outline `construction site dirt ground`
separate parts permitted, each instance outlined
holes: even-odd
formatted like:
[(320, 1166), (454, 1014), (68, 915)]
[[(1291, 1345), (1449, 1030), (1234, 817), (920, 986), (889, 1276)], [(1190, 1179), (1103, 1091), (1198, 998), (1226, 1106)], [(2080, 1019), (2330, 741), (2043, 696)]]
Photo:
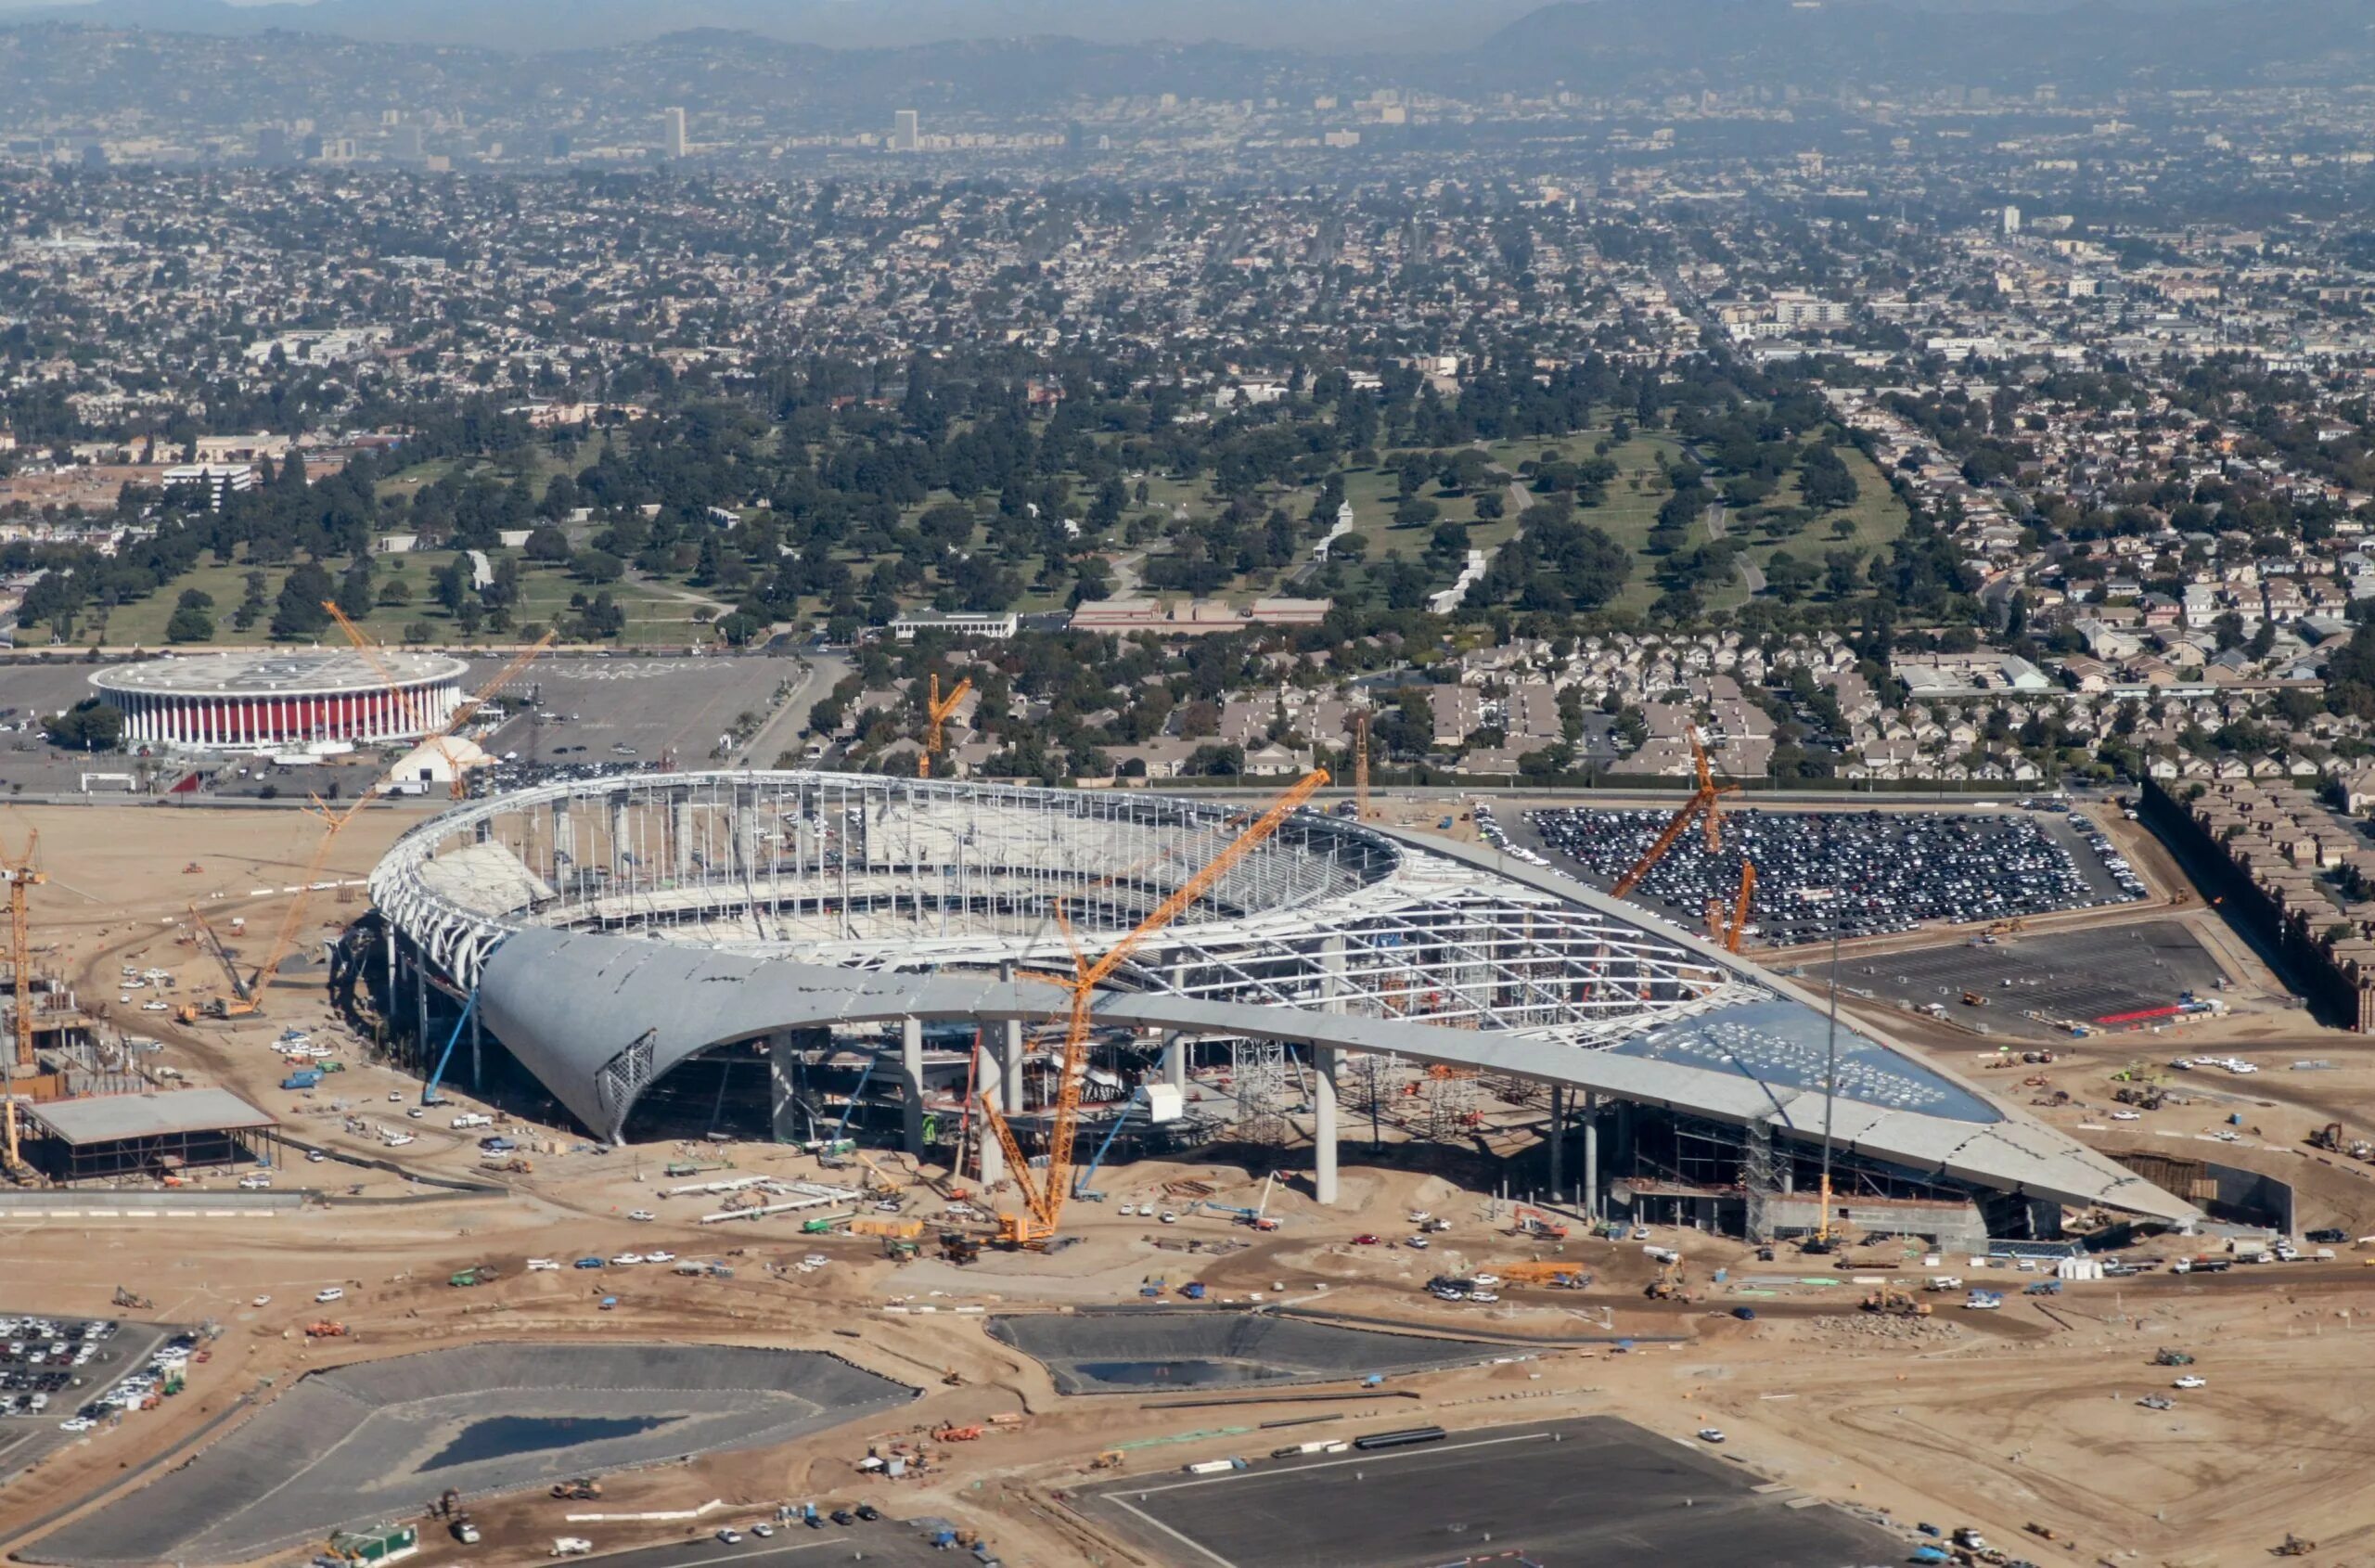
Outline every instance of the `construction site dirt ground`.
[[(152, 1299), (141, 1319), (220, 1326), (186, 1394), (77, 1441), (0, 1487), (0, 1538), (11, 1551), (83, 1509), (122, 1506), (150, 1463), (171, 1464), (315, 1367), (458, 1343), (666, 1341), (820, 1348), (922, 1391), (915, 1404), (775, 1447), (609, 1475), (598, 1504), (522, 1495), (471, 1503), (486, 1542), (471, 1549), (424, 1530), (423, 1562), (522, 1562), (571, 1533), (605, 1550), (692, 1539), (785, 1500), (870, 1501), (897, 1517), (938, 1516), (982, 1532), (1009, 1564), (1158, 1562), (1067, 1502), (1100, 1453), (1123, 1451), (1122, 1475), (1174, 1474), (1184, 1462), (1428, 1421), (1456, 1430), (1611, 1414), (1683, 1443), (1710, 1424), (1728, 1433), (1721, 1457), (1759, 1478), (1896, 1521), (1971, 1525), (2035, 1562), (2213, 1565), (2259, 1561), (2291, 1531), (2320, 1542), (2306, 1562), (2375, 1564), (2360, 1475), (2375, 1445), (2375, 1372), (2357, 1338), (2375, 1305), (2375, 1274), (2348, 1245), (2338, 1261), (2072, 1284), (2049, 1301), (2016, 1293), (2034, 1276), (1880, 1248), (1763, 1263), (1737, 1243), (1661, 1228), (1652, 1240), (1683, 1251), (1695, 1303), (1647, 1300), (1655, 1267), (1634, 1240), (1544, 1246), (1512, 1235), (1508, 1206), (1447, 1180), (1405, 1146), (1379, 1165), (1348, 1138), (1342, 1203), (1326, 1211), (1308, 1201), (1303, 1145), (1280, 1150), (1270, 1235), (1193, 1211), (1170, 1226), (1117, 1207), (1178, 1204), (1172, 1182), (1203, 1182), (1223, 1203), (1260, 1202), (1263, 1171), (1207, 1161), (1110, 1170), (1108, 1203), (1073, 1205), (1066, 1252), (895, 1264), (866, 1239), (798, 1235), (799, 1216), (702, 1227), (702, 1200), (659, 1197), (674, 1145), (581, 1153), (582, 1131), (546, 1126), (531, 1172), (489, 1176), (444, 1112), (406, 1119), (418, 1082), (353, 1058), (340, 1098), (417, 1140), (393, 1151), (312, 1099), (281, 1091), (271, 1037), (294, 1023), (340, 1040), (315, 989), (273, 989), (263, 1021), (176, 1028), (166, 1015), (122, 1011), (111, 983), (125, 963), (175, 971), (175, 1001), (224, 986), (212, 958), (173, 939), (188, 903), (246, 917), (246, 958), (260, 958), (315, 839), (299, 813), (61, 808), (0, 812), (8, 842), (38, 825), (50, 882), (33, 894), (38, 956), (193, 1081), (225, 1084), (285, 1120), (292, 1137), (400, 1168), (298, 1163), (278, 1178), (328, 1200), (291, 1213), (185, 1216), (0, 1219), (0, 1310), (106, 1316), (118, 1285)], [(2308, 1134), (2330, 1121), (2368, 1137), (2375, 1078), (2356, 1040), (2291, 1014), (2060, 1046), (2053, 1064), (1983, 1071), (1989, 1042), (1885, 1010), (1874, 1022), (2016, 1103), (2070, 1094), (2035, 1112), (2103, 1146), (2204, 1150), (2295, 1183), (2302, 1226), (2375, 1231), (2374, 1166), (2307, 1150)], [(1046, 1369), (988, 1336), (986, 1312), (1134, 1303), (1148, 1281), (1203, 1283), (1214, 1303), (1287, 1305), (1376, 1327), (1510, 1342), (1508, 1360), (1358, 1382), (1222, 1393), (1248, 1404), (1175, 1409), (1179, 1394), (1060, 1396)], [(2195, 1100), (2113, 1122), (2112, 1072), (2184, 1051), (2235, 1051), (2266, 1069), (2245, 1079), (2215, 1069), (2166, 1075)], [(1540, 1258), (1571, 1262), (1595, 1277), (1582, 1292), (1508, 1286), (1494, 1305), (1435, 1302), (1427, 1278)], [(1914, 1285), (1937, 1271), (2008, 1292), (2000, 1312), (1961, 1311), (1961, 1292), (1927, 1294), (1929, 1318), (1868, 1316), (1856, 1305), (1878, 1279)], [(357, 880), (421, 807), (365, 811), (334, 845), (324, 880)], [(528, 1273), (525, 1263), (633, 1250), (725, 1262), (734, 1278), (685, 1278), (649, 1266)], [(792, 1149), (732, 1144), (727, 1172), (849, 1181)], [(926, 1451), (920, 1472), (892, 1483), (855, 1468), (869, 1447), (897, 1437)], [(2207, 1386), (2176, 1392), (2152, 1353), (2181, 1346)], [(323, 892), (306, 918), (315, 935), (363, 911)], [(1420, 1208), (1452, 1222), (1424, 1253), (1401, 1244)], [(693, 1521), (567, 1521), (567, 1514), (700, 1510)], [(1318, 1413), (1344, 1419), (1274, 1437), (1258, 1424)], [(474, 1290), (448, 1286), (451, 1272), (487, 1263), (499, 1278)], [(408, 1179), (411, 1172), (496, 1186), (462, 1195)], [(1522, 1113), (1503, 1112), (1496, 1146), (1523, 1147)], [(309, 1341), (305, 1325), (335, 1311), (346, 1335)], [(931, 1223), (942, 1204), (918, 1192), (909, 1211)], [(1473, 1150), (1447, 1154), (1441, 1169), (1474, 1170)]]

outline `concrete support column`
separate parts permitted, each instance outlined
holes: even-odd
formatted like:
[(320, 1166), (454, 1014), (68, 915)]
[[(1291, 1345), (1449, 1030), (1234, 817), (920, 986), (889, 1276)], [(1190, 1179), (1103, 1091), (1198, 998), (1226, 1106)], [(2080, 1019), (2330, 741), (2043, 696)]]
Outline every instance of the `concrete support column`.
[[(1023, 1022), (1018, 1017), (1005, 1020), (998, 1033), (1003, 1045), (995, 1059), (997, 1072), (1003, 1082), (1002, 1110), (1009, 1113), (1019, 1112), (1025, 1108)], [(1008, 960), (1000, 965), (1000, 980), (1010, 986), (1017, 979), (1017, 966)]]
[(909, 1017), (902, 1020), (901, 1065), (904, 1093), (903, 1114), (904, 1147), (909, 1155), (920, 1158), (924, 1151), (923, 1064), (922, 1027), (920, 1019)]
[(1334, 1047), (1316, 1047), (1313, 1050), (1314, 1135), (1315, 1150), (1315, 1199), (1320, 1205), (1332, 1206), (1339, 1201), (1338, 1052)]
[[(1163, 1047), (1162, 1065), (1166, 1084), (1185, 1094), (1188, 1083), (1188, 1049), (1187, 1040), (1175, 1032), (1168, 1037)], [(1188, 969), (1184, 959), (1174, 963), (1172, 970), (1172, 989), (1175, 995), (1185, 996)]]
[[(980, 1059), (974, 1065), (974, 1074), (980, 1099), (1003, 1112), (1010, 1109), (1005, 1095), (1004, 1061), (1008, 1049), (1007, 1042), (1010, 1035), (1019, 1035), (1020, 1023), (1011, 1021), (995, 1031), (984, 1029), (981, 1035)], [(1006, 1178), (1004, 1150), (987, 1118), (976, 1112), (970, 1119), (977, 1130), (978, 1172), (981, 1182), (986, 1189)]]
[(573, 868), (576, 863), (576, 850), (570, 801), (565, 797), (555, 803), (552, 823), (552, 861), (554, 878), (557, 881), (562, 874), (561, 868), (565, 865)]
[(469, 1020), (471, 1057), (471, 1078), (473, 1092), (482, 1090), (482, 1059), (481, 1010), (473, 1006), (470, 1009)]
[(799, 1142), (801, 1134), (796, 1093), (799, 1067), (795, 1033), (786, 1030), (771, 1035), (767, 1043), (770, 1082), (771, 1132), (775, 1142), (781, 1143)]
[(1597, 1097), (1586, 1090), (1585, 1097), (1585, 1113), (1583, 1121), (1583, 1173), (1585, 1210), (1596, 1221), (1603, 1216), (1598, 1169), (1598, 1150)]
[(1552, 1085), (1549, 1091), (1549, 1118), (1546, 1139), (1547, 1151), (1547, 1181), (1553, 1202), (1559, 1201), (1564, 1194), (1563, 1165), (1563, 1146), (1566, 1120), (1566, 1093), (1564, 1086)]
[[(1316, 1201), (1327, 1207), (1338, 1202), (1339, 1113), (1337, 1075), (1340, 1053), (1333, 1047), (1316, 1047), (1312, 1048)], [(1331, 934), (1323, 939), (1320, 958), (1323, 990), (1322, 1011), (1341, 1015), (1345, 1009), (1345, 954), (1342, 935)]]
[(673, 863), (675, 876), (680, 880), (689, 876), (692, 868), (692, 842), (693, 815), (690, 802), (680, 800), (674, 804), (672, 814)]
[(734, 835), (738, 871), (744, 879), (754, 879), (758, 876), (759, 841), (759, 796), (757, 790), (747, 788), (737, 791), (737, 805), (732, 829)]
[(610, 817), (610, 854), (611, 868), (614, 874), (623, 874), (627, 867), (625, 857), (629, 855), (629, 813), (623, 797), (614, 798)]

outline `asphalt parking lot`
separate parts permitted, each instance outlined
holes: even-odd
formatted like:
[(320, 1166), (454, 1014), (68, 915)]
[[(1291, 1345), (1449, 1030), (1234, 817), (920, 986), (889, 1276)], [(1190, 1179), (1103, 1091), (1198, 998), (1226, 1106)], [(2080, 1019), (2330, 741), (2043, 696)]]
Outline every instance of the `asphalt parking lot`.
[(824, 1354), (740, 1347), (608, 1343), (602, 1345), (473, 1345), (357, 1363), (307, 1375), (196, 1455), (109, 1508), (85, 1515), (19, 1552), (30, 1561), (132, 1568), (170, 1562), (247, 1562), (379, 1519), (412, 1517), (421, 1500), (451, 1486), (467, 1499), (543, 1486), (558, 1478), (663, 1463), (724, 1448), (764, 1447), (905, 1404), (916, 1392)]
[[(4, 1486), (34, 1465), (84, 1439), (88, 1434), (67, 1432), (60, 1423), (76, 1416), (79, 1408), (101, 1398), (126, 1376), (142, 1368), (172, 1330), (156, 1325), (122, 1323), (117, 1333), (100, 1342), (87, 1365), (66, 1369), (64, 1384), (49, 1391), (49, 1407), (41, 1412), (0, 1415), (0, 1486)], [(0, 1381), (11, 1373), (33, 1371), (20, 1357), (0, 1361)], [(0, 1339), (0, 1350), (24, 1337), (21, 1333)], [(0, 1408), (10, 1404), (11, 1394), (0, 1391)], [(45, 1320), (59, 1325), (83, 1320), (50, 1317)], [(18, 1315), (0, 1311), (0, 1320), (15, 1319)]]
[[(790, 658), (546, 657), (531, 665), (514, 689), (529, 688), (539, 694), (544, 711), (567, 717), (537, 724), (524, 713), (509, 720), (482, 744), (496, 757), (511, 752), (556, 765), (653, 765), (672, 752), (678, 767), (689, 770), (712, 765), (711, 752), (739, 713), (767, 713), (777, 687), (799, 675), (799, 662)], [(474, 660), (469, 680), (474, 685), (492, 677), (500, 665)]]
[[(2091, 823), (2082, 827), (2059, 811), (1779, 811), (1742, 808), (1723, 813), (1721, 851), (1711, 854), (1698, 827), (1682, 835), (1629, 895), (1688, 927), (1701, 924), (1711, 898), (1731, 906), (1746, 861), (1757, 870), (1749, 924), (1759, 942), (1778, 946), (1826, 940), (1835, 925), (1848, 938), (1909, 931), (1925, 922), (1988, 921), (2133, 900), (2145, 891)], [(1562, 808), (1524, 813), (1519, 840), (1600, 887), (1611, 887), (1649, 849), (1674, 815), (1667, 809)]]
[[(1842, 960), (1841, 985), (1915, 1009), (1938, 1003), (1963, 1022), (1983, 1020), (1996, 1029), (2019, 1029), (2030, 1010), (2073, 1022), (2095, 1023), (2175, 1005), (2184, 991), (2209, 997), (2223, 971), (2189, 927), (2178, 919), (2138, 921), (2091, 931), (2067, 929), (2003, 938), (1992, 945), (1961, 943)], [(1806, 965), (1806, 975), (1817, 983), (1828, 983), (1829, 964)], [(1988, 997), (1985, 1009), (1970, 1008), (1959, 1000), (1966, 990)]]
[(1490, 1558), (1552, 1568), (1829, 1568), (1903, 1560), (1904, 1541), (1829, 1507), (1791, 1508), (1787, 1490), (1758, 1491), (1759, 1479), (1706, 1446), (1685, 1445), (1615, 1418), (1598, 1418), (1458, 1433), (1441, 1442), (1395, 1449), (1272, 1460), (1256, 1458), (1246, 1471), (1201, 1478), (1175, 1471), (1097, 1486), (1082, 1494), (1087, 1510), (1176, 1568), (1419, 1568)]

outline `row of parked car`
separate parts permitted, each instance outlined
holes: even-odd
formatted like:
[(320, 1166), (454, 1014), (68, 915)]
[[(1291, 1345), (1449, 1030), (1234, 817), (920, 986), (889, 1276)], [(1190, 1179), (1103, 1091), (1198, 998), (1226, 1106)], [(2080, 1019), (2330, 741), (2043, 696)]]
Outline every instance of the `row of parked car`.
[(45, 1413), (51, 1398), (75, 1382), (75, 1369), (87, 1366), (99, 1356), (101, 1343), (119, 1330), (112, 1320), (83, 1320), (23, 1317), (0, 1319), (0, 1415), (29, 1416)]
[(198, 1354), (198, 1336), (186, 1330), (171, 1336), (153, 1352), (143, 1366), (131, 1372), (105, 1393), (81, 1406), (74, 1416), (60, 1423), (62, 1430), (76, 1433), (91, 1430), (113, 1414), (143, 1408), (159, 1394), (174, 1392), (190, 1360)]

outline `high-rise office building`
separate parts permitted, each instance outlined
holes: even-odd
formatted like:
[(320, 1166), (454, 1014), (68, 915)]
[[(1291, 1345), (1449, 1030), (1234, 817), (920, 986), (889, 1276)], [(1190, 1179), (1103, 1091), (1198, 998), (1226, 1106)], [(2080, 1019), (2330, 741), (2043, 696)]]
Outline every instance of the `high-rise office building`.
[(2021, 210), (2018, 206), (2007, 204), (2002, 211), (2002, 233), (2007, 236), (2016, 236), (2021, 233), (2022, 218)]
[(919, 150), (920, 145), (919, 113), (913, 109), (895, 110), (892, 147), (893, 151), (911, 152)]
[(687, 151), (686, 110), (682, 108), (671, 106), (662, 109), (662, 148), (664, 156), (672, 160), (684, 159)]

